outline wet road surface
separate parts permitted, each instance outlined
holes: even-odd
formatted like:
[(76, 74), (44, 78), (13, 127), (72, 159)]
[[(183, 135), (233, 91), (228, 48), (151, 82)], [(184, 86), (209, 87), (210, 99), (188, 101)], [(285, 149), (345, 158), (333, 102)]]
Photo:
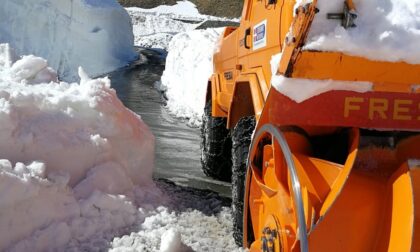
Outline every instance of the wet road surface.
[(213, 180), (204, 175), (201, 169), (200, 156), (200, 129), (188, 127), (182, 120), (172, 117), (165, 108), (165, 101), (162, 95), (154, 86), (155, 82), (160, 80), (161, 75), (164, 69), (164, 56), (157, 52), (146, 50), (141, 50), (142, 55), (142, 59), (138, 61), (128, 68), (120, 70), (111, 74), (112, 86), (117, 92), (118, 96), (127, 107), (141, 116), (144, 121), (150, 128), (156, 138), (156, 157), (154, 177), (158, 179), (166, 179), (170, 180), (178, 185), (200, 189), (207, 189), (219, 193), (221, 196), (230, 197), (231, 193), (230, 188), (230, 183), (221, 182)]

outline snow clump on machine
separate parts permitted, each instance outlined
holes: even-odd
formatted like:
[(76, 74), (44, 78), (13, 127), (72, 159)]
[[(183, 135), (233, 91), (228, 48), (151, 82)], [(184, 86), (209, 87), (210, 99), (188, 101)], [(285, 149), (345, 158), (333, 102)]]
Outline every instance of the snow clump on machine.
[(44, 59), (33, 56), (26, 56), (15, 62), (16, 56), (7, 44), (0, 44), (0, 233), (0, 250), (29, 251), (59, 250), (71, 242), (76, 243), (84, 241), (92, 236), (126, 227), (134, 223), (138, 214), (134, 198), (144, 188), (153, 187), (152, 176), (154, 149), (154, 138), (147, 127), (137, 115), (125, 108), (111, 88), (109, 78), (91, 79), (79, 68), (80, 83), (57, 82), (57, 75)]
[(346, 29), (341, 26), (341, 20), (331, 20), (327, 19), (327, 13), (343, 13), (344, 1), (340, 0), (318, 0), (317, 8), (321, 11), (315, 15), (304, 50), (337, 51), (345, 53), (350, 55), (363, 57), (374, 60), (391, 62), (404, 61), (411, 64), (420, 64), (420, 49), (418, 41), (420, 41), (420, 18), (419, 13), (420, 7), (420, 0), (391, 0), (387, 1), (377, 0), (353, 0), (358, 16), (355, 23), (358, 27)]
[(189, 118), (189, 124), (197, 126), (201, 123), (201, 118), (203, 113), (208, 81), (213, 72), (213, 53), (217, 50), (220, 37), (223, 30), (221, 27), (216, 29), (198, 30), (178, 34), (173, 39), (170, 44), (166, 63), (166, 67), (161, 79), (162, 87), (166, 92), (168, 100), (167, 106), (172, 114), (179, 117)]
[(43, 57), (48, 60), (50, 66), (57, 70), (61, 80), (72, 81), (77, 79), (77, 67), (81, 65), (90, 76), (97, 76), (109, 72), (126, 65), (137, 57), (133, 49), (134, 38), (129, 16), (123, 7), (114, 0), (76, 0), (72, 1), (64, 0), (27, 0), (23, 1), (9, 0), (3, 0), (0, 6), (0, 43), (8, 43), (15, 48), (19, 55), (32, 54)]
[(283, 75), (277, 73), (282, 55), (282, 53), (278, 53), (280, 54), (273, 55), (270, 62), (272, 75), (271, 81), (271, 85), (279, 92), (286, 96), (297, 103), (301, 103), (311, 98), (319, 95), (325, 93), (335, 90), (348, 91), (352, 91), (360, 93), (365, 93), (373, 90), (373, 84), (369, 82), (353, 81), (338, 81), (330, 79), (326, 80), (320, 80), (296, 78), (288, 78)]

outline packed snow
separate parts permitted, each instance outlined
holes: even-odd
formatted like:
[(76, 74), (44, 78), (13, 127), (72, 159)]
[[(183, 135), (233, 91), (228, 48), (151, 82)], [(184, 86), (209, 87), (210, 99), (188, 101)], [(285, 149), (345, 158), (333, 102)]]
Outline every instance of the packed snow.
[(189, 1), (179, 1), (174, 5), (163, 5), (153, 8), (149, 9), (135, 8), (132, 9), (138, 9), (146, 13), (161, 14), (165, 14), (173, 18), (174, 19), (186, 19), (190, 20), (193, 19), (200, 20), (205, 19), (209, 16), (200, 14), (195, 4)]
[(80, 83), (57, 82), (57, 75), (44, 59), (34, 56), (25, 56), (19, 59), (8, 44), (0, 44), (0, 148), (0, 250), (17, 251), (100, 251), (110, 249), (114, 251), (199, 251), (216, 249), (220, 251), (242, 251), (235, 244), (232, 234), (232, 218), (228, 202), (218, 197), (215, 193), (184, 189), (164, 182), (155, 183), (151, 180), (154, 154), (154, 138), (139, 116), (125, 108), (118, 99), (107, 78), (91, 79), (79, 68)]
[(169, 251), (173, 252), (204, 251), (239, 252), (245, 250), (236, 246), (232, 235), (232, 215), (230, 207), (229, 209), (230, 202), (225, 199), (218, 197), (214, 192), (195, 190), (181, 187), (168, 183), (158, 182), (158, 186), (162, 191), (167, 193), (167, 203), (165, 207), (155, 207), (144, 220), (140, 220), (134, 227), (135, 231), (130, 234), (114, 239), (112, 243), (112, 251)]
[(137, 187), (153, 186), (152, 177), (154, 158), (154, 138), (148, 128), (137, 115), (125, 108), (118, 99), (107, 78), (90, 80), (80, 68), (81, 83), (57, 82), (57, 75), (44, 59), (33, 56), (25, 56), (15, 62), (12, 49), (6, 44), (0, 44), (0, 117), (0, 218), (0, 250), (8, 249), (15, 251), (57, 249), (73, 240), (82, 241), (94, 234), (114, 230), (130, 225), (135, 222), (136, 207), (130, 198)]
[(9, 43), (19, 55), (32, 54), (46, 58), (52, 68), (57, 70), (61, 80), (75, 81), (77, 77), (77, 67), (82, 66), (89, 76), (97, 76), (127, 65), (131, 61), (137, 57), (133, 49), (134, 38), (129, 15), (115, 0), (75, 0), (71, 1), (65, 0), (27, 0), (23, 1), (3, 0), (0, 6), (0, 43)]
[(146, 9), (135, 7), (126, 8), (132, 20), (133, 27), (133, 31), (135, 38), (135, 45), (141, 47), (168, 50), (169, 44), (172, 39), (176, 34), (193, 30), (198, 27), (203, 23), (209, 20), (226, 21), (230, 21), (229, 19), (211, 16), (200, 14), (196, 6), (189, 1), (178, 1), (176, 5), (170, 6), (163, 5), (152, 9)]
[(187, 118), (191, 126), (198, 126), (201, 122), (201, 118), (203, 113), (208, 80), (213, 72), (213, 53), (217, 50), (220, 37), (223, 30), (221, 27), (216, 29), (198, 30), (177, 34), (170, 43), (165, 70), (161, 79), (161, 88), (166, 91), (166, 95), (168, 99), (167, 107), (172, 114), (178, 117)]
[(177, 33), (192, 30), (196, 27), (196, 24), (188, 23), (173, 19), (172, 17), (166, 14), (157, 13), (153, 12), (147, 12), (147, 9), (142, 9), (134, 7), (130, 8), (126, 8), (131, 17), (133, 25), (133, 31), (135, 38), (134, 42), (136, 46), (148, 48), (152, 48), (159, 49), (168, 50), (169, 43), (172, 39)]
[(355, 22), (358, 27), (345, 29), (341, 25), (341, 20), (327, 20), (327, 13), (342, 13), (344, 5), (342, 0), (318, 0), (317, 8), (321, 11), (315, 16), (304, 50), (336, 51), (343, 52), (350, 55), (363, 57), (380, 61), (388, 61), (392, 62), (403, 61), (413, 64), (420, 64), (420, 47), (418, 46), (420, 39), (420, 0), (390, 0), (386, 1), (380, 0), (353, 0), (358, 16)]
[(162, 236), (161, 239), (160, 252), (164, 252), (179, 251), (181, 248), (181, 236), (179, 232), (175, 229), (173, 228), (166, 231), (165, 232)]
[(373, 83), (367, 82), (341, 81), (331, 80), (317, 80), (293, 78), (288, 78), (283, 75), (278, 74), (278, 70), (280, 62), (282, 56), (282, 52), (273, 56), (271, 60), (271, 69), (272, 75), (271, 84), (276, 90), (289, 98), (297, 103), (301, 103), (311, 98), (324, 93), (335, 90), (350, 91), (361, 93), (365, 93), (371, 91), (373, 87)]

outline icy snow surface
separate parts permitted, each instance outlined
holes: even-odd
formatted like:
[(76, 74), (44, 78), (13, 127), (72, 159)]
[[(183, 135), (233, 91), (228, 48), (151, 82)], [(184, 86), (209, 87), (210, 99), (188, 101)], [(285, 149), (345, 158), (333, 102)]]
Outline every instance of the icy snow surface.
[(351, 55), (364, 57), (375, 60), (392, 62), (403, 61), (414, 64), (420, 64), (420, 49), (419, 45), (420, 37), (420, 0), (353, 0), (359, 17), (355, 21), (357, 28), (344, 29), (340, 24), (340, 20), (327, 20), (327, 13), (339, 13), (343, 11), (344, 0), (318, 0), (318, 7), (321, 11), (315, 16), (304, 50), (338, 51)]
[(218, 43), (223, 29), (218, 27), (218, 29), (196, 30), (176, 35), (170, 43), (168, 56), (167, 57), (165, 70), (161, 79), (162, 84), (161, 88), (165, 90), (168, 100), (167, 106), (172, 114), (178, 117), (189, 118), (189, 125), (199, 125), (201, 121), (202, 112), (203, 113), (208, 80), (213, 72), (213, 54), (218, 47)]
[(296, 79), (298, 78), (287, 78), (282, 75), (277, 74), (277, 72), (282, 54), (274, 55), (271, 60), (271, 66), (272, 76), (271, 83), (274, 88), (279, 92), (288, 97), (295, 102), (300, 103), (313, 97), (330, 91), (337, 90), (353, 91), (356, 92), (363, 93), (371, 91), (373, 84), (369, 82), (364, 82), (324, 80)]
[(23, 1), (9, 0), (2, 0), (0, 7), (0, 43), (8, 43), (15, 48), (18, 54), (32, 54), (46, 58), (51, 66), (58, 71), (60, 78), (67, 81), (75, 81), (77, 77), (77, 67), (81, 65), (90, 76), (96, 76), (109, 72), (126, 65), (137, 57), (133, 49), (133, 43), (134, 39), (129, 14), (114, 0), (28, 0)]

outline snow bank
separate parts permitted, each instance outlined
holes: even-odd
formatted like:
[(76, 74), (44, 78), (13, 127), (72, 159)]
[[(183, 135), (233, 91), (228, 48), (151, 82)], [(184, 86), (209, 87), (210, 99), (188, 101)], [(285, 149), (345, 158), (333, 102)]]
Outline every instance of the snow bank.
[(176, 34), (193, 30), (198, 27), (204, 22), (209, 20), (220, 21), (239, 21), (230, 19), (217, 17), (200, 14), (196, 6), (189, 1), (178, 1), (176, 5), (170, 6), (163, 5), (152, 9), (146, 9), (134, 7), (126, 8), (132, 20), (133, 26), (133, 31), (135, 38), (135, 45), (142, 47), (163, 49), (167, 51), (171, 40)]
[(174, 19), (166, 14), (156, 13), (150, 12), (146, 9), (132, 7), (126, 9), (131, 17), (133, 25), (133, 31), (135, 39), (134, 43), (136, 46), (148, 48), (155, 48), (167, 50), (170, 42), (174, 36), (178, 33), (187, 31), (192, 30), (196, 27), (196, 24), (182, 22)]
[(135, 7), (127, 8), (129, 10), (141, 12), (145, 14), (164, 15), (172, 19), (176, 20), (180, 20), (190, 22), (199, 22), (208, 20), (231, 21), (239, 22), (239, 19), (228, 19), (228, 18), (212, 16), (199, 13), (196, 5), (190, 1), (186, 0), (181, 1), (177, 1), (176, 5), (161, 5), (157, 7), (149, 9), (139, 8)]
[(357, 28), (344, 29), (341, 25), (339, 20), (327, 20), (327, 13), (342, 13), (344, 4), (342, 0), (318, 0), (318, 7), (320, 11), (315, 17), (304, 49), (308, 50), (337, 51), (356, 56), (366, 57), (374, 60), (395, 62), (398, 61), (403, 61), (414, 64), (420, 64), (420, 47), (418, 46), (420, 39), (420, 0), (353, 0), (359, 17), (355, 21)]
[(138, 116), (124, 107), (110, 87), (110, 82), (107, 78), (91, 80), (80, 68), (81, 83), (57, 83), (57, 76), (44, 59), (33, 56), (27, 56), (16, 62), (12, 61), (10, 46), (2, 44), (0, 48), (0, 220), (0, 250), (23, 251), (35, 251), (58, 250), (72, 241), (83, 241), (96, 234), (125, 227), (135, 222), (137, 215), (137, 210), (132, 198), (137, 187), (152, 185), (152, 176), (154, 149), (154, 139), (147, 127)]
[(147, 13), (152, 13), (165, 14), (169, 15), (174, 18), (179, 18), (179, 19), (183, 18), (187, 19), (196, 18), (198, 19), (203, 18), (203, 19), (208, 17), (209, 16), (200, 14), (195, 4), (189, 1), (183, 0), (185, 1), (178, 1), (177, 4), (173, 5), (163, 5), (153, 8), (149, 9), (145, 9), (137, 8)]
[(291, 78), (287, 78), (282, 75), (277, 74), (277, 72), (282, 54), (282, 53), (272, 56), (271, 64), (272, 76), (271, 83), (274, 88), (279, 92), (288, 97), (292, 100), (298, 103), (301, 103), (311, 98), (324, 93), (335, 90), (352, 91), (362, 93), (368, 92), (372, 90), (373, 84), (369, 82), (342, 81), (328, 80), (315, 80), (305, 79)]
[(178, 117), (188, 118), (191, 125), (199, 125), (201, 121), (201, 117), (203, 112), (208, 79), (213, 72), (213, 55), (218, 45), (219, 39), (223, 29), (218, 29), (196, 30), (179, 34), (174, 37), (170, 44), (166, 63), (166, 67), (161, 79), (162, 87), (166, 92), (168, 100), (167, 106), (172, 114)]
[(0, 6), (0, 43), (10, 43), (19, 55), (32, 54), (46, 58), (51, 66), (58, 71), (60, 78), (67, 81), (73, 81), (77, 79), (77, 67), (82, 66), (90, 76), (96, 76), (109, 72), (126, 65), (137, 57), (133, 50), (133, 43), (134, 39), (129, 14), (114, 0), (75, 0), (71, 1), (65, 0), (27, 0), (23, 1), (3, 0)]

